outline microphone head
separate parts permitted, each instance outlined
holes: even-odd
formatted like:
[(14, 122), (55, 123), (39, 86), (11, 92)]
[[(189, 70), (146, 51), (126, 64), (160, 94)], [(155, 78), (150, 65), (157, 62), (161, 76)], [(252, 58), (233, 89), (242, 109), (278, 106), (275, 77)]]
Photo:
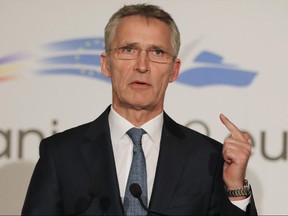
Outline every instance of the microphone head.
[(137, 183), (132, 183), (129, 188), (130, 192), (131, 193), (133, 197), (138, 198), (140, 198), (142, 194), (142, 190), (139, 184)]

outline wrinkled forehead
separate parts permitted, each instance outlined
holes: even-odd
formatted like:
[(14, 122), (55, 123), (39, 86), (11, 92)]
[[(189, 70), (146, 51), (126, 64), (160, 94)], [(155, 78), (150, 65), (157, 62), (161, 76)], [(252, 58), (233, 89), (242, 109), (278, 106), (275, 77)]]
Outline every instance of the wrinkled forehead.
[(114, 29), (113, 37), (111, 38), (110, 45), (115, 46), (123, 45), (128, 44), (133, 44), (139, 46), (144, 45), (148, 47), (155, 46), (162, 47), (171, 48), (171, 30), (169, 26), (164, 22), (160, 20), (153, 18), (149, 18), (141, 16), (129, 16), (120, 19)]

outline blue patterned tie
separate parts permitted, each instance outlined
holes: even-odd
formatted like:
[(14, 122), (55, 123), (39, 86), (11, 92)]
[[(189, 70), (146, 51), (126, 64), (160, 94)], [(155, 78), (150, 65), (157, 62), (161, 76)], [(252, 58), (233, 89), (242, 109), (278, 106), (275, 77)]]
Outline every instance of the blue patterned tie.
[(134, 145), (133, 146), (133, 158), (128, 179), (125, 192), (124, 203), (124, 207), (125, 215), (131, 215), (135, 216), (142, 215), (147, 215), (147, 213), (142, 207), (138, 199), (132, 196), (129, 190), (130, 185), (133, 183), (138, 183), (140, 186), (142, 190), (142, 195), (141, 197), (145, 206), (147, 206), (147, 179), (146, 168), (145, 157), (143, 151), (141, 142), (142, 136), (145, 132), (146, 133), (143, 129), (139, 128), (132, 128), (128, 131), (127, 132), (128, 136), (132, 139)]

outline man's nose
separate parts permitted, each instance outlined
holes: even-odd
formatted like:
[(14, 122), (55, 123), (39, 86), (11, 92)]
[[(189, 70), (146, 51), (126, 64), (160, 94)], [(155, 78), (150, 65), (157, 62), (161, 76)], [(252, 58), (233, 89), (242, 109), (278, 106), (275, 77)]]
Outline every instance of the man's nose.
[(142, 72), (147, 72), (149, 69), (149, 61), (150, 61), (147, 54), (147, 51), (143, 50), (142, 49), (139, 53), (137, 60), (136, 65), (138, 71), (144, 73)]

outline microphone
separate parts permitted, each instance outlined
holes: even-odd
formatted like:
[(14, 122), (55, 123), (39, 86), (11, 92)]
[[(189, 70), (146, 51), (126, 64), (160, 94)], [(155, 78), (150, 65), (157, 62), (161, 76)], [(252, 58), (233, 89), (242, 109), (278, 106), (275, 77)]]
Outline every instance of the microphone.
[(89, 199), (88, 199), (84, 197), (80, 197), (75, 203), (74, 208), (74, 212), (77, 212), (69, 215), (72, 215), (70, 216), (79, 215), (83, 213), (90, 207), (93, 200), (98, 193), (98, 187), (95, 185), (91, 185), (89, 188)]
[(157, 211), (152, 210), (146, 207), (141, 197), (142, 193), (142, 190), (139, 184), (137, 183), (132, 183), (129, 188), (129, 190), (132, 196), (138, 199), (140, 203), (140, 204), (142, 207), (147, 213), (149, 216), (149, 213), (153, 213), (158, 215), (167, 216), (168, 216), (168, 215), (161, 213)]

